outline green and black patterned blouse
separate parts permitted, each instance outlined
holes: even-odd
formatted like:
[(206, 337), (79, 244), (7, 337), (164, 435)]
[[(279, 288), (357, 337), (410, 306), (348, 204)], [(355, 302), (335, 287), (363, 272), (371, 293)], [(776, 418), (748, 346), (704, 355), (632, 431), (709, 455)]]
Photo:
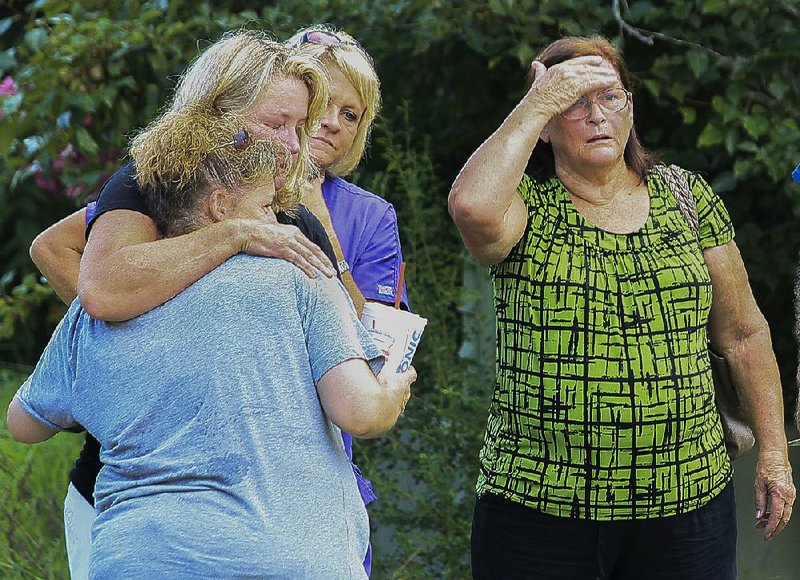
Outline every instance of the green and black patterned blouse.
[[(612, 234), (588, 224), (575, 208), (561, 181), (534, 182), (525, 175), (518, 189), (529, 210), (528, 225), (522, 239), (503, 262), (492, 268), (498, 335), (497, 382), (491, 406), (477, 487), (479, 495), (489, 492), (552, 515), (595, 520), (624, 520), (669, 516), (697, 509), (722, 491), (732, 474), (715, 405), (707, 347), (706, 327), (711, 305), (711, 281), (700, 249), (674, 199), (658, 176), (649, 174), (647, 182), (651, 200), (649, 217), (643, 229), (631, 234)], [(703, 248), (721, 245), (734, 238), (733, 226), (724, 205), (700, 176), (688, 175), (698, 209)]]

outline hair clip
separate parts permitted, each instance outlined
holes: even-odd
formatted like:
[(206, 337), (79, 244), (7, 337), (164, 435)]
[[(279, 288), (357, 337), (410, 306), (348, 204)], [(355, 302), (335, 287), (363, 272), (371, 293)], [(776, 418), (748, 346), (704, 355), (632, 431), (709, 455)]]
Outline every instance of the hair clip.
[(250, 135), (245, 128), (234, 134), (232, 140), (216, 147), (212, 148), (211, 152), (221, 148), (229, 146), (233, 146), (236, 151), (242, 151), (248, 148), (251, 142)]
[(248, 131), (243, 129), (235, 134), (234, 134), (233, 138), (229, 145), (233, 145), (234, 149), (241, 151), (247, 148), (250, 144), (250, 135)]

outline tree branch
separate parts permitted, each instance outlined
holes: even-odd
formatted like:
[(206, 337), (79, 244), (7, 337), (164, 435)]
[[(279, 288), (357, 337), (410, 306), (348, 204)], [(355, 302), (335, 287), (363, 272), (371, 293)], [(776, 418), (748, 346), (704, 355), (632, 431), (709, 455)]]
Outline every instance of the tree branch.
[(613, 0), (612, 8), (615, 19), (622, 30), (631, 36), (649, 46), (652, 46), (655, 38), (680, 46), (686, 46), (700, 49), (719, 59), (727, 59), (728, 57), (714, 50), (700, 44), (672, 37), (663, 33), (641, 29), (628, 24), (623, 18), (620, 11), (620, 0)]
[(619, 0), (613, 0), (612, 8), (614, 16), (622, 31), (626, 32), (638, 40), (649, 46), (653, 46), (653, 38), (642, 35), (637, 29), (626, 22), (622, 17), (620, 10)]

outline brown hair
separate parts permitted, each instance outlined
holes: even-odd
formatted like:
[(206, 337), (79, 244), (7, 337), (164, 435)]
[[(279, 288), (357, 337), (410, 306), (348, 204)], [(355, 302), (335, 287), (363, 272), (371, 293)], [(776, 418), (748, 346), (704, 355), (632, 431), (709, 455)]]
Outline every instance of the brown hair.
[[(634, 79), (625, 66), (620, 54), (607, 38), (597, 35), (590, 37), (565, 37), (555, 41), (543, 49), (536, 58), (548, 68), (570, 59), (585, 56), (600, 56), (614, 67), (618, 73), (624, 88), (630, 91), (634, 83)], [(639, 139), (634, 125), (632, 128), (624, 152), (625, 164), (642, 179), (657, 161), (656, 157), (643, 147)], [(541, 181), (555, 176), (555, 167), (554, 156), (551, 145), (540, 140), (533, 151), (530, 164), (533, 176)], [(533, 84), (533, 72), (528, 74), (527, 89)]]

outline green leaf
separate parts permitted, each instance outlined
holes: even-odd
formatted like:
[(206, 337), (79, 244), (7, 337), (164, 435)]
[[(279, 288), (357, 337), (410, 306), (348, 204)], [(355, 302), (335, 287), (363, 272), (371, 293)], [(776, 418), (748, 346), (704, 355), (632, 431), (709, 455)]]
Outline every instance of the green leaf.
[(661, 93), (662, 88), (662, 84), (657, 81), (653, 79), (646, 79), (642, 81), (643, 86), (647, 89), (650, 94), (657, 96)]
[(22, 167), (15, 172), (12, 178), (10, 185), (11, 189), (13, 190), (17, 188), (19, 184), (28, 179), (28, 178), (39, 170), (38, 164), (32, 163), (34, 164), (29, 164)]
[(644, 0), (646, 1), (638, 1), (630, 3), (630, 9), (631, 19), (634, 21), (640, 21), (648, 17), (651, 13), (655, 11), (655, 6), (651, 2)]
[(726, 12), (728, 8), (726, 0), (704, 0), (701, 4), (701, 11), (705, 14), (722, 14)]
[(743, 178), (748, 177), (751, 173), (754, 166), (754, 161), (749, 158), (740, 158), (735, 161), (734, 166), (734, 175), (738, 178)]
[(14, 123), (4, 120), (4, 122), (0, 122), (0, 159), (8, 156), (11, 145), (16, 133), (16, 127)]
[(67, 105), (86, 112), (95, 112), (95, 105), (91, 96), (88, 93), (72, 92), (65, 96), (64, 102)]
[(744, 141), (740, 142), (739, 146), (739, 150), (750, 153), (759, 153), (760, 149), (756, 142), (749, 141)]
[(721, 174), (713, 181), (712, 186), (713, 190), (717, 193), (723, 193), (734, 190), (738, 183), (737, 177), (730, 172), (725, 172)]
[(529, 44), (525, 43), (520, 43), (516, 48), (514, 52), (516, 56), (520, 63), (526, 66), (529, 66), (535, 57), (537, 52)]
[(97, 144), (85, 128), (81, 127), (76, 130), (76, 137), (79, 150), (84, 154), (90, 156), (96, 156), (99, 149)]
[(16, 65), (16, 48), (10, 48), (0, 53), (0, 72), (4, 72), (12, 68)]
[(707, 72), (709, 61), (709, 57), (707, 52), (699, 50), (695, 50), (687, 53), (687, 59), (690, 67), (696, 79), (700, 78)]
[(46, 31), (41, 28), (34, 28), (26, 32), (24, 36), (24, 41), (33, 52), (37, 52), (40, 51), (48, 36)]
[(712, 99), (711, 104), (712, 104), (712, 108), (715, 112), (720, 113), (725, 113), (729, 107), (725, 99), (719, 95), (715, 95)]
[(13, 23), (13, 18), (9, 17), (0, 20), (0, 36), (4, 35), (9, 29)]
[(697, 117), (696, 108), (683, 106), (679, 108), (682, 116), (683, 124), (690, 125), (694, 123)]
[(789, 85), (781, 79), (775, 79), (768, 84), (769, 91), (774, 97), (780, 100), (785, 98), (786, 94), (789, 89)]
[(770, 124), (766, 117), (752, 115), (745, 118), (743, 122), (744, 128), (751, 137), (756, 138), (763, 136), (769, 132)]
[(732, 155), (735, 150), (738, 137), (737, 131), (732, 128), (728, 128), (725, 133), (724, 140), (725, 149), (728, 154)]
[(697, 144), (701, 147), (710, 147), (722, 143), (724, 136), (721, 130), (715, 124), (708, 124), (704, 129), (698, 139)]

